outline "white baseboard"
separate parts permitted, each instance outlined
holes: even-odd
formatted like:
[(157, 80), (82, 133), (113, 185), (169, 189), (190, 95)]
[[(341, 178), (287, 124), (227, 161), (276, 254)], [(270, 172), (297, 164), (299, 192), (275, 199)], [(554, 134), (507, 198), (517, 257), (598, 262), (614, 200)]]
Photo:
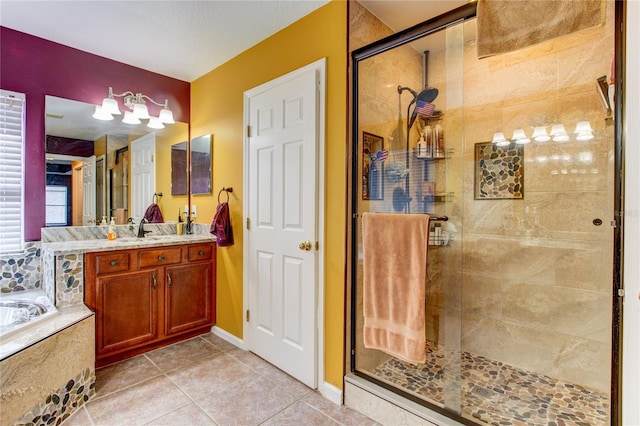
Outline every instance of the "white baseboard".
[(342, 390), (327, 382), (323, 382), (318, 386), (318, 390), (320, 394), (324, 397), (337, 405), (343, 405), (343, 395)]
[(211, 329), (212, 334), (213, 334), (234, 345), (245, 350), (243, 340), (233, 335), (225, 330), (218, 327), (214, 325)]

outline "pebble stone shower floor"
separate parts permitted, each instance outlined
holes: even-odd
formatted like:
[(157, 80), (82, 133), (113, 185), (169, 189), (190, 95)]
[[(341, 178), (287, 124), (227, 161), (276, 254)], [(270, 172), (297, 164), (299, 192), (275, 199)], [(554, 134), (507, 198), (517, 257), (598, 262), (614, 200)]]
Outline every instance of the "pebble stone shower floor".
[[(392, 358), (373, 370), (372, 374), (383, 381), (393, 384), (413, 394), (442, 405), (446, 396), (448, 401), (461, 402), (462, 415), (482, 424), (528, 426), (534, 425), (557, 426), (592, 426), (609, 424), (609, 400), (608, 395), (574, 384), (547, 376), (516, 368), (507, 364), (464, 352), (458, 352), (446, 351), (441, 347), (427, 343), (427, 362), (422, 365), (415, 365)], [(445, 380), (449, 387), (445, 389)]]

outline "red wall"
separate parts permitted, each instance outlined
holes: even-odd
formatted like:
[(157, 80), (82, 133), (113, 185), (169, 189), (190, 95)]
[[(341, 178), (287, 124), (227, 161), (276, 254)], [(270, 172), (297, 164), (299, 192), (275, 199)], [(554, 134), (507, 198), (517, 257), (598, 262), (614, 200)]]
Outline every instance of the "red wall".
[[(190, 112), (190, 83), (158, 74), (88, 53), (0, 26), (0, 88), (26, 94), (25, 205), (25, 241), (40, 240), (40, 228), (45, 225), (45, 94), (99, 105), (106, 95), (109, 87), (113, 87), (114, 93), (121, 93), (128, 90), (147, 95), (158, 100), (167, 99), (177, 121), (189, 122)], [(157, 115), (160, 108), (149, 104), (150, 114)]]

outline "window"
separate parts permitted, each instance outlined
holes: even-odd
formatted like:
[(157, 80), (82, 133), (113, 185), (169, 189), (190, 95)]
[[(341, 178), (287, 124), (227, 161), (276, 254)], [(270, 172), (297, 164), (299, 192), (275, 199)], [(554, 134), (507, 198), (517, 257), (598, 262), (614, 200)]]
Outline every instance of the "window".
[(23, 158), (25, 95), (0, 89), (0, 252), (4, 253), (22, 251), (23, 247)]
[(67, 198), (68, 196), (67, 191), (67, 187), (63, 186), (46, 185), (46, 226), (67, 226), (67, 213), (68, 207)]

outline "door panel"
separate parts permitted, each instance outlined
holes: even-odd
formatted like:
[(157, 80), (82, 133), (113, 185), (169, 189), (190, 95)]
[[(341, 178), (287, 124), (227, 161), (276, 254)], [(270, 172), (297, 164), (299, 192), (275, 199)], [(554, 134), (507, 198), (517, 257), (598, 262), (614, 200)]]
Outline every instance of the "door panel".
[(152, 203), (155, 190), (155, 134), (151, 133), (131, 142), (131, 207), (130, 215), (138, 223), (143, 216), (148, 206)]
[(211, 263), (205, 262), (182, 266), (168, 267), (166, 271), (166, 300), (165, 334), (169, 335), (213, 323), (212, 290), (212, 278)]
[(106, 277), (97, 279), (96, 322), (98, 339), (96, 343), (98, 353), (116, 352), (120, 350), (127, 349), (143, 343), (147, 343), (158, 338), (157, 321), (158, 288), (157, 283), (159, 277), (156, 270), (148, 271)]
[(95, 224), (97, 219), (96, 206), (96, 157), (92, 155), (83, 165), (83, 193), (82, 197), (83, 201), (83, 225), (86, 226)]
[[(253, 225), (248, 232), (248, 296), (250, 312), (249, 339), (250, 349), (267, 360), (311, 387), (316, 387), (316, 272), (317, 254), (314, 247), (317, 236), (317, 99), (318, 95), (316, 70), (309, 70), (276, 84), (248, 99), (249, 125), (254, 133), (248, 139), (248, 164), (249, 220)], [(301, 249), (300, 244), (307, 241), (309, 249)]]

